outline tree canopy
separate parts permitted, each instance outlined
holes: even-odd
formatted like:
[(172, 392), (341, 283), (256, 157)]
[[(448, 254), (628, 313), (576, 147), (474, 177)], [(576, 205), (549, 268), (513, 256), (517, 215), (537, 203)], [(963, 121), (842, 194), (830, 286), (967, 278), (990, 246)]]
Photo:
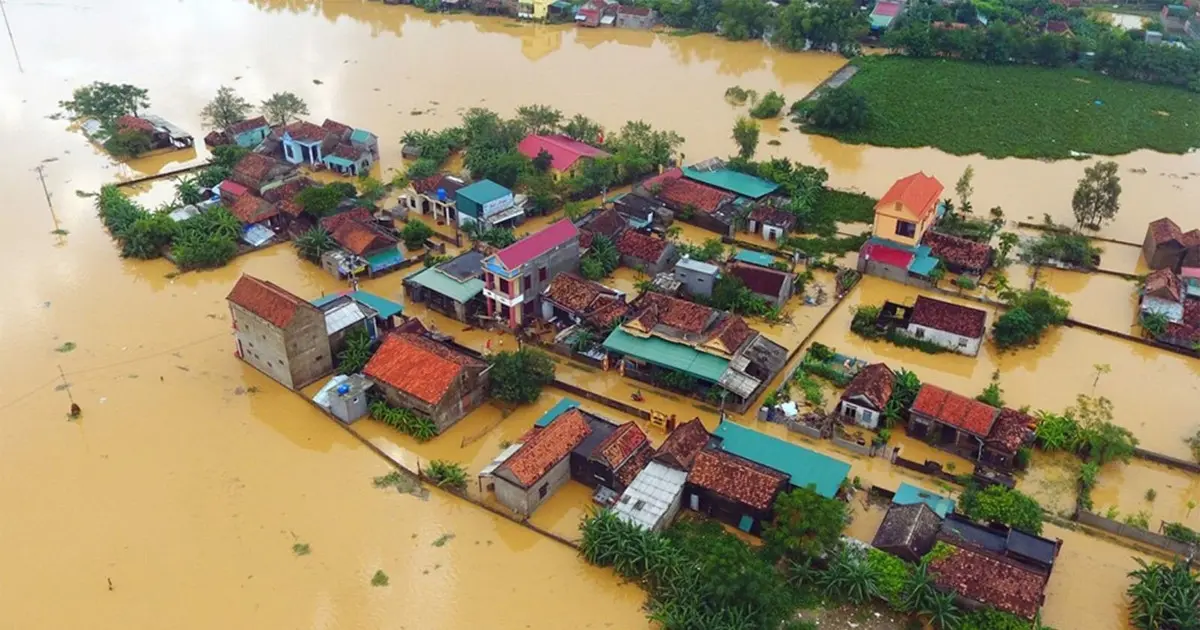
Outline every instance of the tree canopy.
[(544, 352), (524, 346), (521, 350), (500, 352), (491, 358), (490, 386), (491, 395), (505, 402), (516, 404), (528, 404), (537, 400), (543, 387), (553, 382), (555, 373), (554, 363)]
[(758, 123), (751, 119), (746, 117), (739, 117), (735, 122), (732, 132), (732, 138), (737, 146), (739, 157), (746, 159), (752, 158), (757, 148), (760, 131)]
[(247, 118), (254, 108), (248, 101), (236, 93), (231, 87), (221, 86), (213, 100), (208, 103), (201, 111), (201, 120), (206, 127), (212, 129), (224, 129)]
[(1112, 220), (1120, 209), (1119, 198), (1122, 191), (1117, 163), (1112, 161), (1103, 161), (1086, 168), (1084, 177), (1080, 180), (1072, 198), (1072, 207), (1078, 226), (1098, 229), (1103, 222)]
[(292, 92), (277, 92), (261, 104), (261, 111), (271, 125), (284, 125), (290, 123), (293, 119), (309, 114), (309, 109), (305, 101)]
[(845, 503), (835, 499), (827, 499), (810, 488), (798, 488), (778, 496), (774, 508), (775, 519), (763, 530), (764, 549), (770, 559), (803, 562), (820, 556), (838, 545), (841, 533), (848, 520)]
[(113, 84), (102, 82), (93, 83), (75, 90), (71, 100), (59, 102), (59, 106), (76, 118), (94, 118), (106, 126), (112, 125), (120, 117), (126, 115), (137, 116), (139, 111), (149, 106), (148, 90), (128, 84)]

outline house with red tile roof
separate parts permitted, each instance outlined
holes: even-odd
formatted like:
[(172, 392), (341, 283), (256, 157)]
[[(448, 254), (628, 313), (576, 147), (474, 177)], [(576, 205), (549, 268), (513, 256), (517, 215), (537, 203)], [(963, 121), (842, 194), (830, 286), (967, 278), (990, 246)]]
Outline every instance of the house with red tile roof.
[(1183, 280), (1176, 272), (1169, 268), (1162, 268), (1148, 274), (1142, 284), (1140, 291), (1139, 311), (1142, 318), (1150, 314), (1161, 315), (1170, 323), (1180, 324), (1183, 320), (1184, 314), (1184, 302), (1187, 294)]
[(872, 430), (876, 428), (883, 416), (887, 403), (891, 397), (896, 376), (887, 365), (882, 363), (876, 363), (867, 366), (858, 371), (845, 389), (838, 403), (837, 412), (856, 424)]
[(936, 178), (918, 172), (898, 180), (876, 203), (873, 233), (875, 237), (914, 247), (921, 243), (926, 231), (937, 219), (939, 200), (945, 187)]
[(1144, 260), (1152, 270), (1169, 269), (1177, 272), (1183, 267), (1200, 267), (1200, 230), (1195, 229), (1185, 232), (1170, 218), (1164, 217), (1149, 223), (1142, 247)]
[(709, 445), (712, 436), (698, 417), (680, 425), (670, 432), (658, 449), (654, 456), (653, 460), (675, 469), (685, 471), (690, 471), (696, 456), (703, 448)]
[(390, 405), (411, 410), (420, 416), (432, 420), (440, 433), (452, 426), (486, 400), (489, 380), (486, 361), (458, 346), (418, 333), (394, 332), (389, 334), (364, 368), (362, 373), (372, 381)]
[(317, 184), (313, 180), (307, 177), (301, 177), (287, 181), (281, 185), (263, 191), (263, 198), (276, 205), (280, 213), (292, 220), (299, 218), (303, 214), (303, 209), (295, 200), (296, 196), (302, 191)]
[(620, 495), (637, 474), (649, 461), (654, 449), (644, 431), (633, 421), (618, 425), (607, 420), (582, 412), (589, 418), (592, 434), (572, 451), (571, 477), (580, 483), (596, 489), (603, 487), (613, 491), (615, 497)]
[(597, 312), (603, 310), (607, 312), (614, 304), (625, 305), (624, 293), (578, 276), (573, 273), (564, 273), (554, 277), (550, 283), (542, 292), (541, 315), (543, 320), (558, 322), (562, 327), (589, 322)]
[(264, 154), (251, 152), (247, 154), (234, 166), (230, 179), (246, 187), (256, 195), (261, 195), (264, 189), (274, 184), (283, 182), (295, 176), (297, 170), (292, 166)]
[(747, 288), (773, 305), (782, 307), (792, 295), (794, 283), (794, 274), (786, 271), (735, 261), (728, 264), (725, 269), (726, 273), (741, 280)]
[(914, 338), (928, 341), (964, 355), (977, 356), (985, 334), (987, 313), (983, 310), (921, 295), (907, 312), (903, 324), (902, 332)]
[(622, 265), (635, 269), (641, 269), (646, 275), (653, 276), (665, 271), (673, 264), (676, 257), (676, 249), (673, 243), (661, 237), (630, 229), (622, 232), (615, 242), (616, 248), (619, 252)]
[(488, 316), (497, 322), (514, 329), (530, 321), (542, 313), (540, 302), (542, 293), (555, 276), (578, 270), (580, 257), (579, 231), (569, 219), (563, 219), (538, 232), (528, 236), (484, 259), (483, 264), (484, 293)]
[(980, 460), (985, 443), (991, 434), (1000, 412), (997, 408), (928, 383), (922, 386), (910, 409), (909, 434), (921, 440), (930, 435), (932, 442), (937, 446), (961, 453), (973, 460)]
[(1000, 411), (992, 428), (984, 443), (984, 447), (979, 461), (984, 464), (1005, 471), (1010, 471), (1015, 467), (1017, 451), (1032, 442), (1037, 421), (1027, 413), (1005, 407)]
[(248, 194), (237, 198), (230, 207), (230, 212), (246, 226), (265, 223), (272, 228), (281, 227), (281, 218), (277, 207), (260, 197)]
[(635, 187), (635, 193), (657, 200), (660, 204), (673, 212), (676, 218), (723, 235), (733, 236), (734, 220), (738, 212), (734, 204), (736, 195), (716, 187), (708, 185), (687, 177), (681, 168), (673, 168), (646, 180)]
[(952, 235), (940, 233), (935, 228), (926, 232), (923, 241), (923, 245), (929, 247), (931, 256), (940, 260), (948, 271), (959, 274), (969, 274), (980, 278), (991, 266), (993, 254), (990, 244), (978, 242)]
[(617, 7), (616, 26), (620, 28), (642, 29), (646, 30), (651, 29), (657, 24), (657, 13), (652, 9), (647, 7), (628, 5), (620, 5)]
[(272, 283), (249, 275), (242, 275), (226, 298), (229, 305), (236, 346), (236, 356), (265, 374), (289, 388), (300, 389), (333, 371), (333, 359), (324, 316), (321, 310), (295, 295)]
[(533, 161), (544, 152), (550, 156), (549, 172), (557, 179), (575, 174), (586, 161), (603, 157), (609, 157), (609, 153), (585, 143), (561, 134), (530, 134), (520, 141), (516, 150)]
[(259, 116), (240, 121), (228, 126), (224, 130), (212, 132), (205, 137), (205, 144), (210, 147), (229, 145), (235, 145), (249, 149), (253, 149), (260, 145), (270, 134), (271, 128), (264, 116)]
[(758, 204), (751, 212), (748, 218), (748, 228), (751, 233), (761, 234), (766, 241), (778, 241), (791, 232), (796, 222), (796, 215), (784, 209), (767, 204)]
[(438, 224), (459, 222), (456, 211), (456, 194), (458, 190), (468, 185), (466, 181), (458, 177), (440, 173), (410, 183), (408, 191), (401, 196), (400, 204), (407, 207), (408, 211), (432, 216)]
[(557, 416), (543, 428), (535, 427), (511, 453), (492, 472), (495, 495), (499, 502), (514, 512), (523, 516), (529, 516), (558, 489), (571, 479), (571, 455), (593, 432), (592, 426), (579, 408), (570, 408)]
[(698, 452), (688, 473), (686, 494), (691, 502), (689, 507), (723, 521), (737, 525), (743, 522), (751, 523), (747, 531), (758, 534), (763, 523), (771, 520), (775, 498), (788, 487), (789, 475), (722, 450), (706, 449)]
[(1022, 564), (984, 550), (950, 544), (950, 553), (930, 562), (929, 575), (938, 587), (952, 592), (967, 600), (1030, 620), (1035, 619), (1045, 600), (1045, 589), (1050, 575), (1033, 570)]

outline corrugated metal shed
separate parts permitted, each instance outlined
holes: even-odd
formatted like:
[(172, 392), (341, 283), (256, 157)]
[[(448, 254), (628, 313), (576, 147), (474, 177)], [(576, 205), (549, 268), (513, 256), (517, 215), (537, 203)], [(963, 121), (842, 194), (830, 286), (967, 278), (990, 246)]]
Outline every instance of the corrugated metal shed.
[(615, 504), (613, 509), (617, 516), (621, 519), (649, 530), (656, 530), (665, 525), (663, 521), (671, 507), (681, 494), (687, 477), (687, 472), (671, 468), (652, 460), (635, 478)]

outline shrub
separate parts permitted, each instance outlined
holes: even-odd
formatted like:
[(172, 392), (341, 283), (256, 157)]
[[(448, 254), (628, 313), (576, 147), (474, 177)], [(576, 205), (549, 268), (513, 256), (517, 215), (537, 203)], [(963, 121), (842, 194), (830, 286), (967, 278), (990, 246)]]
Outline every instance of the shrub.
[(1000, 485), (994, 485), (980, 491), (975, 485), (970, 487), (960, 496), (959, 507), (964, 514), (974, 520), (984, 522), (996, 522), (1039, 535), (1042, 531), (1043, 515), (1040, 505), (1032, 498), (1016, 490), (1011, 490)]
[(780, 94), (772, 90), (761, 97), (753, 107), (749, 111), (751, 117), (761, 119), (774, 118), (778, 116), (783, 108), (786, 104), (785, 98)]
[(871, 547), (867, 552), (867, 562), (875, 575), (877, 586), (880, 594), (890, 603), (895, 606), (901, 601), (904, 589), (912, 574), (912, 566), (895, 556)]
[(855, 334), (868, 339), (874, 339), (879, 338), (885, 334), (876, 327), (876, 322), (879, 316), (881, 310), (879, 306), (867, 305), (854, 308), (851, 324), (851, 329)]
[(1196, 602), (1200, 600), (1200, 585), (1188, 561), (1178, 559), (1171, 565), (1156, 562), (1148, 563), (1137, 557), (1139, 568), (1129, 573), (1132, 583), (1127, 590), (1129, 601), (1129, 620), (1138, 630), (1171, 630), (1198, 627)]
[(814, 128), (833, 131), (859, 131), (870, 126), (871, 120), (871, 108), (867, 97), (859, 90), (847, 85), (830, 90), (823, 95), (805, 111), (803, 105), (799, 111)]
[(993, 336), (998, 346), (1003, 349), (1021, 345), (1035, 345), (1048, 327), (1064, 324), (1069, 314), (1070, 303), (1040, 287), (1026, 291), (1009, 291), (1003, 296), (1010, 309), (993, 323)]
[(1043, 411), (1038, 411), (1038, 424), (1035, 429), (1035, 441), (1044, 450), (1050, 452), (1062, 450), (1073, 450), (1073, 446), (1076, 442), (1076, 437), (1079, 431), (1079, 426), (1076, 420), (1071, 416), (1054, 414)]
[(774, 504), (775, 519), (764, 528), (762, 535), (765, 554), (774, 561), (785, 559), (795, 563), (816, 558), (837, 547), (842, 530), (848, 522), (845, 502), (834, 499), (828, 499), (808, 487), (795, 489), (780, 495)]
[(955, 285), (964, 290), (974, 290), (977, 286), (977, 281), (972, 277), (964, 275), (959, 275), (954, 280)]
[(554, 381), (555, 369), (553, 361), (544, 353), (538, 350), (526, 347), (514, 352), (501, 352), (491, 358), (491, 378), (490, 383), (491, 395), (505, 402), (516, 404), (525, 404), (533, 402), (539, 397), (543, 387)]
[(405, 226), (401, 232), (401, 237), (404, 243), (405, 248), (409, 250), (419, 249), (424, 247), (426, 241), (434, 235), (434, 230), (423, 222), (418, 220), (411, 220)]
[(463, 492), (467, 488), (468, 476), (466, 471), (460, 464), (443, 460), (433, 460), (425, 471), (429, 478), (439, 487), (446, 487)]

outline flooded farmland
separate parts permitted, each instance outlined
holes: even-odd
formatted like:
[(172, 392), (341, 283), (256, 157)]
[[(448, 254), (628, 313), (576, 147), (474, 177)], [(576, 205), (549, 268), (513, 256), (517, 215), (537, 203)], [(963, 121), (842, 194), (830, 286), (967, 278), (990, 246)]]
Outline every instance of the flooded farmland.
[[(451, 125), (465, 107), (482, 106), (505, 112), (533, 101), (588, 115), (611, 127), (638, 118), (683, 134), (689, 158), (730, 153), (727, 130), (739, 112), (720, 97), (733, 84), (799, 99), (844, 62), (834, 55), (784, 53), (707, 36), (677, 37), (629, 31), (518, 25), (503, 19), (440, 16), (360, 1), (80, 0), (69, 3), (5, 3), (19, 57), (0, 51), (0, 177), (6, 193), (0, 220), (6, 300), (0, 301), (0, 499), (8, 508), (0, 523), (0, 607), (9, 626), (27, 628), (561, 628), (645, 628), (641, 591), (579, 561), (571, 549), (438, 492), (424, 499), (371, 486), (389, 467), (361, 443), (233, 356), (225, 296), (239, 273), (253, 273), (307, 297), (344, 288), (282, 246), (239, 259), (223, 270), (168, 278), (169, 263), (122, 260), (80, 190), (205, 159), (204, 148), (116, 165), (52, 115), (73, 87), (95, 80), (132, 83), (149, 89), (153, 111), (200, 135), (199, 110), (221, 84), (232, 86), (254, 102), (285, 89), (301, 94), (316, 118), (333, 117), (371, 129), (382, 137), (384, 174), (401, 167), (398, 138), (405, 130)], [(847, 337), (849, 305), (903, 296), (907, 289), (869, 278), (815, 337), (848, 353), (906, 366), (928, 380), (974, 394), (998, 368), (1009, 404), (1059, 409), (1092, 387), (1092, 363), (1112, 363), (1095, 390), (1115, 401), (1118, 422), (1131, 427), (1149, 448), (1187, 457), (1182, 441), (1199, 424), (1176, 411), (1195, 396), (1195, 362), (1078, 330), (1058, 330), (1038, 349), (971, 360), (930, 356)], [(1010, 218), (1069, 220), (1071, 191), (1086, 162), (1050, 163), (948, 156), (933, 150), (875, 149), (799, 134), (786, 122), (763, 132), (782, 143), (762, 151), (827, 167), (834, 185), (880, 194), (897, 178), (919, 168), (950, 182), (969, 164), (976, 168), (976, 206), (1003, 205)], [(1049, 592), (1046, 621), (1060, 628), (1122, 628), (1119, 600), (1131, 552), (1065, 531), (1071, 537)], [(1121, 157), (1125, 208), (1104, 235), (1140, 242), (1145, 222), (1200, 196), (1200, 157), (1137, 153)], [(548, 391), (538, 403), (507, 418), (489, 405), (422, 451), (421, 458), (448, 456), (477, 468), (560, 394)], [(1159, 488), (1154, 514), (1193, 522), (1188, 481), (1161, 470), (1130, 480), (1116, 471), (1103, 477), (1096, 504), (1136, 510), (1148, 487)], [(538, 525), (568, 533), (583, 498), (575, 487), (537, 514)], [(624, 399), (636, 388), (629, 382), (562, 364), (564, 379)], [(793, 324), (765, 331), (790, 348), (798, 345), (828, 308), (798, 307)], [(867, 482), (933, 484), (875, 461), (842, 455)], [(416, 458), (415, 446), (375, 422), (355, 426), (373, 443)], [(716, 419), (693, 403), (646, 389), (647, 405)], [(480, 346), (486, 334), (431, 317), (444, 330)], [(367, 282), (366, 289), (399, 299), (402, 277)], [(152, 206), (171, 198), (170, 185), (147, 186), (138, 200)], [(1119, 292), (1102, 286), (1094, 303), (1100, 309)], [(32, 168), (44, 166), (52, 210)], [(376, 569), (390, 574), (391, 587), (369, 585)], [(80, 421), (65, 420), (71, 399), (84, 409)], [(614, 284), (624, 289), (638, 280), (621, 272)], [(296, 556), (295, 544), (309, 544), (310, 555)], [(1070, 578), (1089, 575), (1085, 589)]]

